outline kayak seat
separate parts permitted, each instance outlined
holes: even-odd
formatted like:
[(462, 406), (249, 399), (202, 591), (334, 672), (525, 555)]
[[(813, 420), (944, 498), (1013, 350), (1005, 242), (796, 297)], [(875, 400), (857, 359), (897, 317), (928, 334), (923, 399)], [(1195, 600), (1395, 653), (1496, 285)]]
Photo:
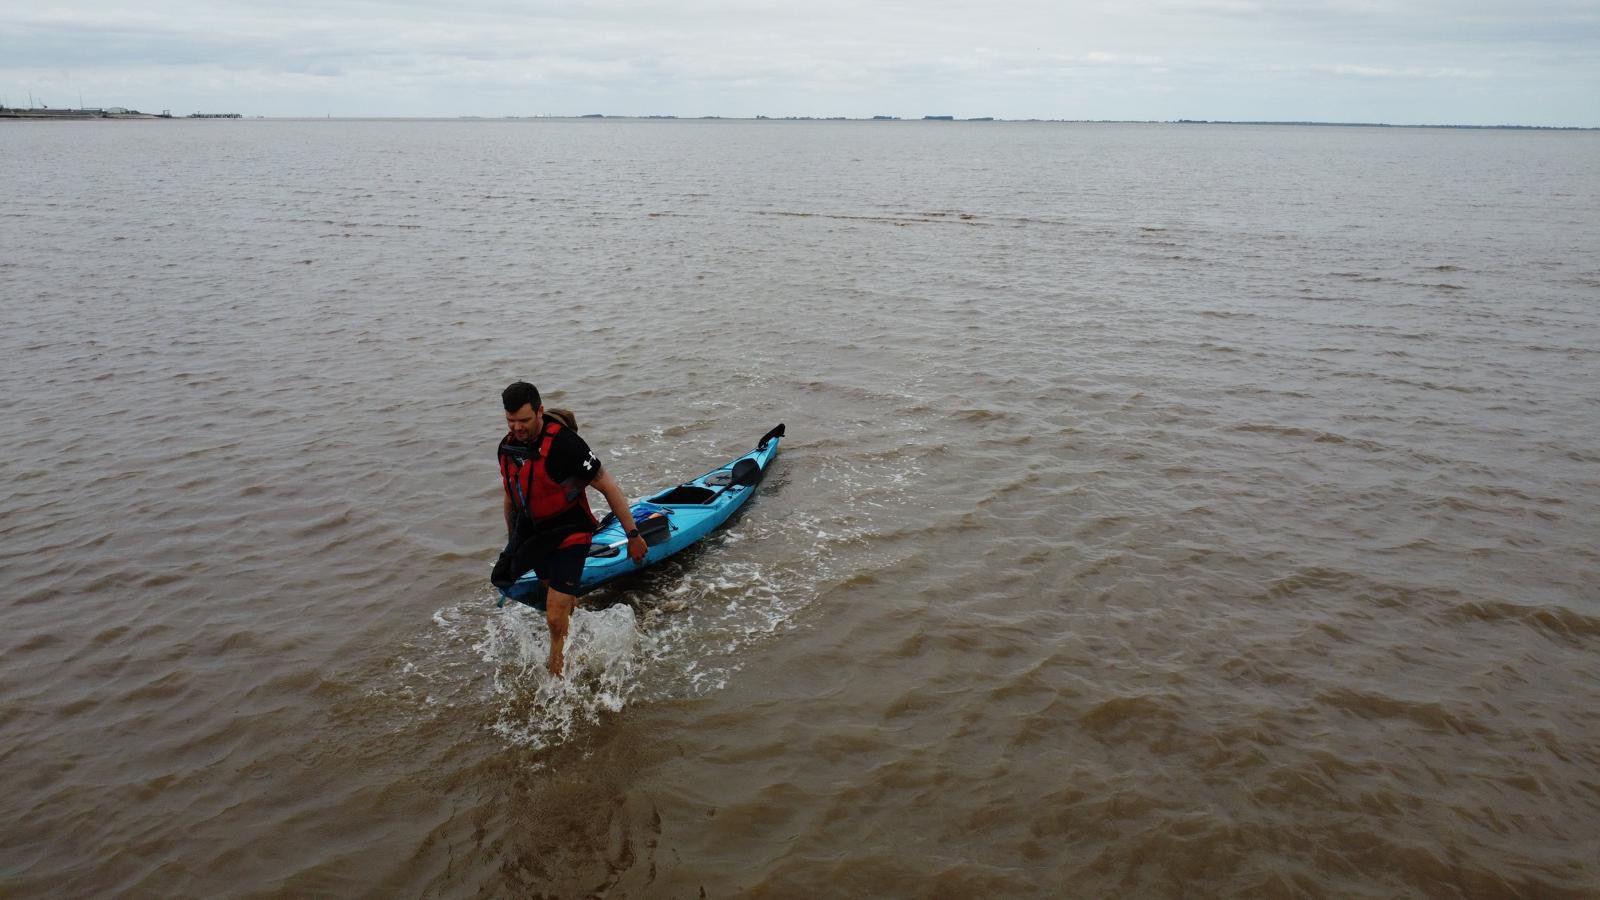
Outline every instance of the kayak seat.
[(744, 458), (737, 461), (730, 469), (720, 470), (703, 478), (702, 483), (708, 486), (726, 489), (734, 485), (743, 486), (753, 484), (760, 480), (762, 472), (760, 465), (755, 459)]
[(666, 492), (649, 498), (650, 502), (666, 505), (692, 505), (709, 503), (716, 496), (716, 492), (705, 488), (689, 485), (681, 485)]
[(731, 471), (731, 476), (733, 484), (744, 486), (752, 485), (760, 481), (763, 473), (761, 466), (756, 460), (749, 458), (742, 458), (735, 463)]

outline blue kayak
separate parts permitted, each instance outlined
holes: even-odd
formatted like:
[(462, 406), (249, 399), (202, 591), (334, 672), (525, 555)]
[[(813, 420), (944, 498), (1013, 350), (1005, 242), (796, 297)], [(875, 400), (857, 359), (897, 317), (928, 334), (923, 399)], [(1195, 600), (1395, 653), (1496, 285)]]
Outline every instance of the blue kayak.
[[(626, 534), (614, 514), (607, 514), (594, 535), (579, 586), (580, 594), (607, 582), (662, 561), (701, 541), (725, 522), (749, 500), (778, 451), (785, 429), (782, 423), (763, 436), (756, 448), (701, 476), (665, 490), (635, 503), (631, 509), (636, 523), (649, 548), (643, 564), (635, 564), (626, 554)], [(510, 599), (543, 609), (546, 589), (534, 572), (529, 572), (503, 591), (500, 606)]]

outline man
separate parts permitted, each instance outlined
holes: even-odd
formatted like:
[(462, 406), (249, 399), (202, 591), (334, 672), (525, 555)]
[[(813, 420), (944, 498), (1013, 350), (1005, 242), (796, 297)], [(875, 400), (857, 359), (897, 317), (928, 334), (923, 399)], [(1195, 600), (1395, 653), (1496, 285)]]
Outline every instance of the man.
[(598, 489), (627, 532), (627, 554), (636, 564), (643, 561), (648, 549), (637, 528), (625, 495), (582, 438), (557, 417), (546, 414), (536, 387), (521, 380), (508, 386), (501, 394), (509, 431), (497, 448), (504, 492), (503, 507), (509, 542), (493, 575), (496, 585), (508, 585), (532, 569), (548, 589), (544, 611), (552, 642), (546, 668), (557, 678), (563, 674), (565, 640), (591, 538), (598, 525), (588, 505), (586, 488)]

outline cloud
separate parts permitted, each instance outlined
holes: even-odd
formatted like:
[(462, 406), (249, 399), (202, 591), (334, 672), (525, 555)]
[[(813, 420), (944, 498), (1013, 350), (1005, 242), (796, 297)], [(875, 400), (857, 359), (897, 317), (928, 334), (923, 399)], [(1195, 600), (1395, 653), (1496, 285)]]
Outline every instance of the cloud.
[(1335, 65), (1331, 66), (1309, 66), (1311, 71), (1343, 76), (1366, 78), (1445, 79), (1483, 79), (1493, 77), (1493, 71), (1480, 69), (1403, 67), (1364, 65)]
[(1359, 40), (1383, 43), (1396, 41), (1429, 46), (1484, 43), (1503, 44), (1530, 41), (1544, 43), (1594, 43), (1600, 40), (1600, 6), (1588, 0), (1477, 0), (1468, 4), (1454, 0), (1300, 0), (1294, 3), (1271, 0), (1130, 0), (1131, 9), (1142, 9), (1146, 14), (1176, 21), (1186, 21), (1211, 31), (1207, 23), (1220, 23), (1252, 33), (1269, 33), (1280, 37), (1313, 39), (1318, 42)]
[[(953, 0), (772, 4), (750, 0), (685, 0), (681, 2), (458, 0), (444, 9), (422, 1), (293, 0), (267, 7), (231, 1), (153, 0), (136, 6), (78, 2), (18, 9), (0, 32), (0, 85), (6, 92), (86, 84), (133, 91), (151, 99), (107, 98), (101, 102), (161, 106), (206, 102), (282, 115), (314, 95), (318, 109), (345, 98), (341, 111), (373, 114), (476, 113), (589, 111), (599, 91), (623, 112), (857, 114), (898, 104), (919, 109), (965, 101), (992, 115), (1133, 118), (1179, 115), (1220, 118), (1227, 109), (1252, 117), (1308, 118), (1315, 109), (1359, 109), (1364, 99), (1393, 105), (1386, 85), (1408, 83), (1417, 117), (1449, 100), (1449, 82), (1478, 82), (1486, 120), (1504, 121), (1527, 109), (1500, 82), (1525, 92), (1545, 82), (1567, 121), (1595, 121), (1600, 94), (1600, 9), (1590, 2), (1488, 0), (1463, 6), (1438, 0), (1125, 0), (1000, 0), (986, 7)], [(1286, 76), (1270, 86), (1258, 83), (1262, 71)]]

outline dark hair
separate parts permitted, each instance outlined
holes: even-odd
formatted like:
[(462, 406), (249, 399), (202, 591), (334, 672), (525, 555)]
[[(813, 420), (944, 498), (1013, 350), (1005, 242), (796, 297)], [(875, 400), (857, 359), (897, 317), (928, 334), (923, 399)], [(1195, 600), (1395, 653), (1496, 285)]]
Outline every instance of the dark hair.
[(502, 400), (506, 411), (511, 414), (522, 408), (525, 404), (537, 409), (540, 405), (540, 396), (536, 387), (529, 383), (522, 381), (511, 383), (502, 393)]

